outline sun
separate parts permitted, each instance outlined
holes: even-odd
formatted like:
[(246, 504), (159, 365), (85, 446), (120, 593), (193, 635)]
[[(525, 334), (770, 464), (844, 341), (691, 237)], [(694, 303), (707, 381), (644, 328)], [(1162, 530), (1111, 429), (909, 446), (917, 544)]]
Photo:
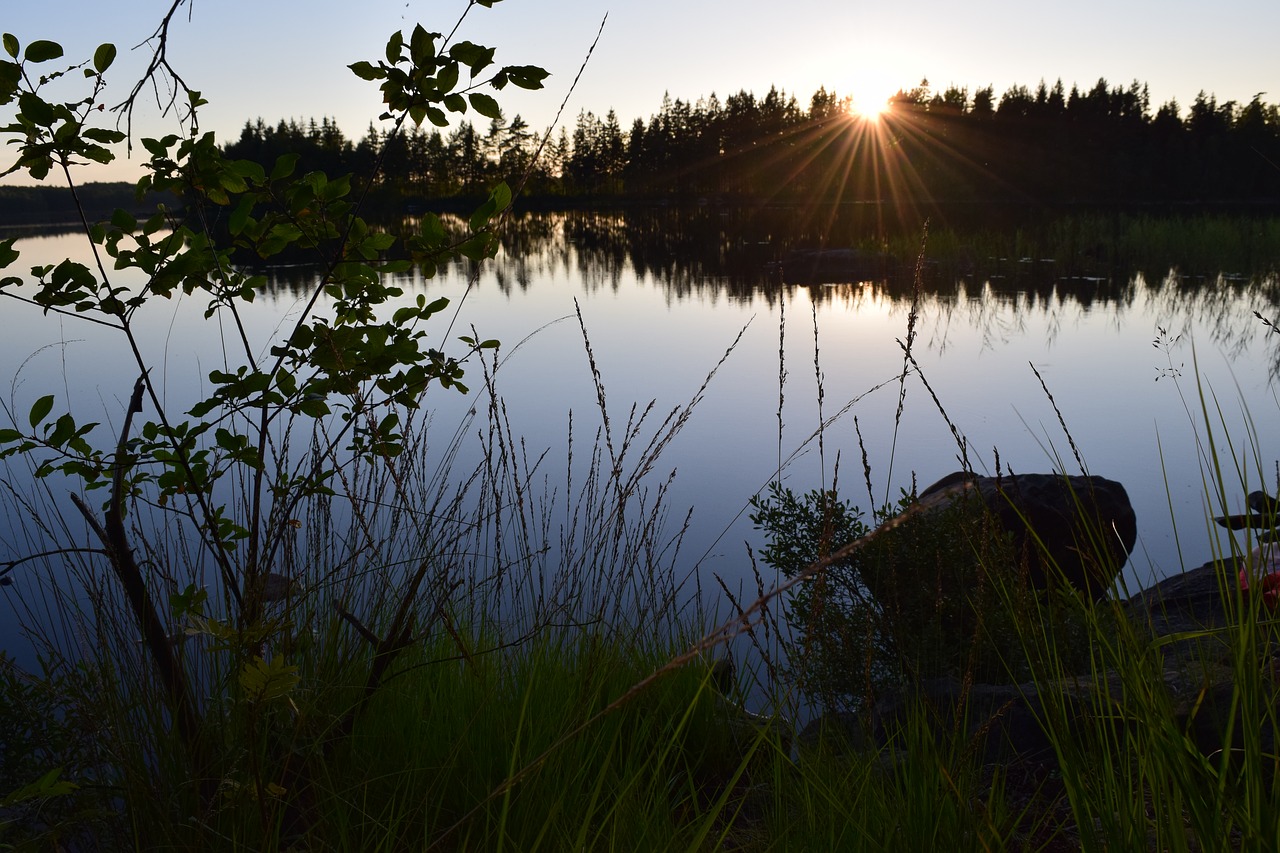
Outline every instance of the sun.
[(867, 68), (860, 68), (845, 77), (845, 84), (842, 88), (842, 94), (849, 96), (850, 102), (849, 110), (852, 115), (871, 121), (879, 121), (891, 108), (891, 99), (901, 91), (901, 83), (900, 74), (890, 67), (875, 66)]
[(864, 91), (853, 93), (850, 108), (851, 113), (866, 120), (875, 122), (881, 120), (891, 108), (890, 100), (894, 92), (883, 89), (870, 88)]

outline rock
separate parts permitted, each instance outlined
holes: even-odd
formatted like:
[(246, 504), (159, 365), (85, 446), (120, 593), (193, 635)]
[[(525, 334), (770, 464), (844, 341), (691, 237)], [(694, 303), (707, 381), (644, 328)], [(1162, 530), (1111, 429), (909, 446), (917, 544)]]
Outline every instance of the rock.
[(985, 757), (983, 763), (1006, 762), (1015, 757), (1041, 760), (1052, 755), (1054, 748), (1037, 720), (1042, 711), (1039, 697), (1034, 685), (965, 684), (959, 679), (949, 677), (930, 680), (906, 689), (891, 691), (877, 701), (872, 712), (876, 741), (889, 742), (910, 723), (912, 709), (924, 710), (936, 731), (948, 733), (963, 731), (965, 744)]
[(838, 710), (829, 710), (809, 721), (795, 738), (800, 750), (816, 749), (821, 745), (844, 754), (869, 751), (880, 747), (872, 738), (872, 729), (869, 716)]
[(966, 472), (955, 472), (922, 491), (916, 504), (885, 526), (895, 526), (921, 513), (951, 505), (964, 497), (976, 497), (1012, 537), (1016, 555), (1025, 564), (1029, 583), (1036, 589), (1047, 588), (1054, 577), (1098, 600), (1106, 596), (1136, 543), (1136, 516), (1122, 484), (1097, 476), (1070, 476), (1055, 474), (1017, 474), (997, 478), (980, 476)]
[(715, 703), (719, 726), (730, 735), (734, 748), (743, 751), (752, 751), (759, 746), (761, 737), (774, 738), (783, 750), (789, 753), (794, 739), (794, 725), (780, 713), (764, 714), (748, 711), (736, 698), (736, 669), (731, 658), (725, 657), (717, 660), (711, 665), (709, 674), (711, 686), (716, 690)]
[(297, 584), (293, 579), (278, 573), (270, 572), (262, 578), (263, 587), (262, 598), (263, 603), (276, 603), (286, 600), (297, 591)]
[(1210, 561), (1202, 566), (1174, 575), (1148, 587), (1120, 603), (1130, 621), (1147, 627), (1155, 637), (1226, 626), (1227, 622), (1228, 603), (1223, 598), (1224, 592), (1231, 594), (1237, 581), (1235, 566), (1217, 561)]
[[(1259, 678), (1255, 689), (1238, 690), (1240, 667), (1229, 644), (1236, 612), (1237, 565), (1212, 561), (1160, 582), (1116, 604), (1124, 637), (1119, 649), (1146, 659), (1124, 677), (1114, 669), (1037, 683), (970, 683), (955, 677), (931, 679), (883, 692), (863, 712), (828, 711), (809, 723), (797, 738), (801, 753), (818, 749), (874, 758), (889, 773), (906, 761), (898, 737), (912, 725), (924, 723), (943, 745), (956, 744), (975, 755), (986, 768), (996, 767), (1008, 803), (1038, 803), (1035, 808), (1055, 808), (1066, 802), (1059, 757), (1046, 730), (1046, 708), (1054, 710), (1059, 733), (1085, 750), (1117, 747), (1130, 737), (1138, 737), (1139, 748), (1151, 743), (1153, 721), (1206, 758), (1205, 768), (1225, 767), (1227, 785), (1237, 785), (1245, 772), (1259, 771), (1268, 789), (1280, 767), (1280, 652), (1260, 643)], [(1148, 671), (1151, 677), (1136, 684), (1132, 675)], [(1149, 696), (1161, 683), (1167, 699)], [(1099, 724), (1111, 727), (1099, 743)], [(1059, 818), (1068, 821), (1071, 809), (1063, 808)], [(1258, 726), (1256, 733), (1244, 734), (1248, 725)]]
[[(958, 733), (962, 733), (961, 743), (981, 756), (983, 764), (1006, 763), (1015, 759), (1043, 761), (1053, 758), (1053, 745), (1039, 722), (1044, 710), (1035, 684), (967, 684), (956, 677), (942, 677), (886, 691), (874, 703), (868, 715), (837, 711), (827, 712), (809, 723), (797, 738), (801, 747), (814, 748), (820, 741), (826, 748), (846, 752), (864, 752), (869, 748), (879, 750), (900, 742), (913, 724), (923, 724), (936, 733), (940, 742), (947, 742)], [(1055, 685), (1056, 701), (1068, 703), (1073, 717), (1083, 713), (1089, 702), (1075, 695), (1073, 687)]]
[[(1131, 624), (1147, 628), (1153, 638), (1164, 638), (1159, 646), (1164, 657), (1165, 680), (1175, 701), (1175, 712), (1179, 725), (1203, 754), (1212, 758), (1226, 748), (1237, 752), (1244, 747), (1243, 727), (1248, 720), (1263, 721), (1257, 736), (1263, 755), (1275, 755), (1280, 714), (1280, 693), (1275, 689), (1280, 667), (1275, 645), (1259, 644), (1262, 659), (1258, 664), (1264, 689), (1256, 695), (1251, 691), (1236, 692), (1237, 667), (1233, 660), (1233, 612), (1238, 612), (1237, 594), (1240, 566), (1233, 561), (1211, 560), (1203, 565), (1165, 579), (1121, 602)], [(1229, 742), (1223, 738), (1228, 730), (1233, 734)]]

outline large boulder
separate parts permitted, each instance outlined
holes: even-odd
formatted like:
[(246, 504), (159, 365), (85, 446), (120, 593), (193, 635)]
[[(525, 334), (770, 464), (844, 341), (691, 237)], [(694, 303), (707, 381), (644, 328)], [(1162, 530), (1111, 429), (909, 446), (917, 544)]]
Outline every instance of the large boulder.
[(954, 505), (959, 500), (974, 500), (998, 522), (998, 527), (1011, 534), (1016, 562), (1033, 588), (1042, 589), (1059, 580), (1097, 599), (1105, 597), (1136, 543), (1136, 516), (1122, 484), (1097, 476), (1071, 476), (1056, 474), (1020, 474), (989, 478), (966, 472), (955, 472), (921, 491), (917, 503), (886, 525), (895, 526), (926, 513)]
[[(1044, 762), (1057, 765), (1045, 710), (1053, 709), (1059, 737), (1080, 738), (1087, 744), (1103, 724), (1117, 738), (1150, 726), (1151, 693), (1162, 690), (1167, 692), (1168, 731), (1185, 733), (1187, 744), (1212, 760), (1219, 760), (1223, 750), (1241, 751), (1250, 747), (1244, 728), (1251, 725), (1263, 756), (1275, 756), (1280, 736), (1280, 650), (1270, 643), (1257, 648), (1261, 690), (1240, 690), (1238, 650), (1233, 650), (1241, 604), (1236, 599), (1237, 565), (1214, 561), (1168, 578), (1116, 604), (1123, 622), (1115, 627), (1125, 647), (1134, 644), (1130, 678), (1115, 669), (1068, 671), (1042, 681), (987, 683), (949, 676), (900, 685), (883, 690), (858, 713), (830, 709), (808, 723), (797, 738), (800, 749), (826, 748), (844, 752), (877, 752), (893, 747), (919, 714), (940, 738), (957, 735), (987, 763)], [(1280, 766), (1269, 759), (1261, 763), (1266, 774)], [(1145, 666), (1147, 678), (1133, 679)], [(1139, 652), (1154, 656), (1140, 661)]]

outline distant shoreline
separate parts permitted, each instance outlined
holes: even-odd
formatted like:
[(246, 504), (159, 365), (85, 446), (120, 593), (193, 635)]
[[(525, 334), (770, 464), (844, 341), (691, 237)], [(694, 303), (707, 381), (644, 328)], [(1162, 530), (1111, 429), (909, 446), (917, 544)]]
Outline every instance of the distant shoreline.
[[(1033, 211), (1040, 214), (1087, 212), (1141, 213), (1176, 216), (1201, 214), (1280, 215), (1280, 197), (1262, 197), (1250, 199), (1118, 200), (1002, 198), (978, 199), (872, 199), (837, 201), (779, 197), (765, 199), (736, 195), (685, 197), (635, 195), (519, 196), (513, 206), (518, 211), (544, 212), (565, 211), (612, 211), (633, 209), (713, 207), (731, 209), (814, 207), (826, 209), (868, 208), (897, 205), (918, 211), (923, 219), (933, 210)], [(80, 216), (73, 196), (65, 186), (0, 186), (0, 231), (31, 229), (52, 231), (80, 227)], [(428, 198), (406, 195), (392, 198), (376, 191), (368, 201), (368, 218), (374, 221), (389, 221), (426, 212), (467, 214), (484, 201), (483, 197), (467, 195)], [(151, 214), (158, 199), (138, 201), (134, 184), (127, 182), (95, 182), (77, 186), (77, 193), (90, 221), (106, 220), (120, 207), (139, 215)]]

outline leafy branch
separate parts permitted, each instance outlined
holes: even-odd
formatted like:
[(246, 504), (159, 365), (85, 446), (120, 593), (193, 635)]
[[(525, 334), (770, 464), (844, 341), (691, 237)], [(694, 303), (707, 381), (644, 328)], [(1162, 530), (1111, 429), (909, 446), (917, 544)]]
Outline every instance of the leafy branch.
[[(387, 464), (402, 452), (401, 414), (418, 409), (429, 384), (466, 391), (463, 364), (474, 355), (498, 344), (475, 335), (458, 338), (464, 351), (452, 355), (428, 336), (429, 322), (448, 306), (448, 299), (419, 297), (386, 316), (389, 303), (405, 295), (393, 277), (416, 266), (429, 278), (451, 256), (486, 260), (497, 250), (496, 221), (513, 199), (504, 183), (470, 216), (465, 237), (449, 238), (438, 217), (424, 216), (421, 233), (406, 241), (406, 258), (388, 258), (394, 239), (358, 215), (371, 180), (354, 199), (352, 177), (296, 172), (297, 155), (282, 155), (271, 168), (224, 156), (210, 133), (200, 134), (197, 114), (204, 101), (174, 70), (167, 55), (170, 26), (186, 0), (175, 0), (151, 38), (153, 54), (147, 69), (115, 111), (123, 115), (128, 131), (89, 126), (92, 115), (103, 112), (104, 74), (116, 56), (113, 45), (100, 46), (91, 61), (39, 76), (40, 66), (64, 55), (55, 41), (33, 41), (23, 52), (16, 36), (3, 34), (3, 48), (12, 61), (0, 61), (0, 106), (18, 102), (14, 121), (1, 129), (19, 149), (11, 168), (43, 181), (56, 166), (74, 193), (73, 167), (84, 161), (108, 163), (115, 157), (109, 146), (131, 139), (136, 100), (150, 84), (165, 115), (185, 93), (184, 133), (140, 140), (149, 157), (136, 192), (171, 198), (144, 220), (120, 209), (106, 222), (90, 223), (75, 199), (94, 259), (92, 267), (70, 260), (33, 268), (29, 284), (16, 276), (0, 277), (0, 294), (25, 307), (106, 326), (119, 333), (138, 371), (121, 430), (113, 442), (94, 444), (96, 423), (79, 424), (70, 412), (54, 416), (54, 396), (36, 399), (23, 425), (0, 429), (0, 456), (38, 455), (37, 475), (67, 474), (87, 489), (109, 487), (102, 521), (77, 493), (71, 499), (103, 547), (85, 550), (106, 556), (142, 635), (197, 777), (207, 782), (201, 720), (183, 657), (175, 655), (157, 600), (174, 577), (139, 565), (124, 517), (133, 502), (160, 508), (195, 531), (206, 555), (219, 570), (226, 623), (202, 613), (207, 597), (193, 585), (169, 591), (170, 611), (200, 625), (233, 655), (240, 678), (226, 685), (251, 704), (276, 696), (275, 673), (288, 674), (280, 689), (291, 689), (293, 671), (284, 660), (262, 656), (270, 631), (263, 619), (271, 580), (292, 583), (275, 572), (274, 563), (298, 504), (308, 496), (332, 494), (328, 480), (356, 459)], [(420, 27), (390, 36), (383, 59), (351, 65), (358, 77), (379, 82), (394, 134), (408, 121), (447, 123), (446, 112), (499, 115), (497, 99), (483, 89), (540, 88), (547, 72), (533, 66), (506, 66), (490, 73), (495, 50), (467, 41), (451, 42)], [(239, 355), (223, 350), (224, 366), (209, 373), (210, 392), (181, 414), (167, 408), (136, 326), (157, 301), (198, 294), (208, 299), (205, 316), (227, 315), (236, 331)], [(287, 251), (310, 255), (319, 271), (303, 310), (260, 362), (242, 313), (268, 283), (244, 261), (271, 263)], [(410, 635), (433, 562), (427, 556), (403, 592), (384, 639), (378, 641), (364, 696), (374, 693)], [(79, 68), (93, 85), (84, 100), (66, 103), (47, 102), (41, 91), (49, 81)], [(288, 433), (300, 419), (320, 428), (310, 453), (290, 462)], [(0, 241), (0, 270), (18, 263), (15, 240)], [(440, 618), (450, 585), (441, 582), (427, 618)], [(112, 269), (141, 274), (141, 285), (117, 285)], [(160, 78), (173, 88), (166, 103), (159, 95)], [(133, 434), (134, 416), (154, 412)], [(341, 426), (332, 436), (323, 426), (336, 417)]]

